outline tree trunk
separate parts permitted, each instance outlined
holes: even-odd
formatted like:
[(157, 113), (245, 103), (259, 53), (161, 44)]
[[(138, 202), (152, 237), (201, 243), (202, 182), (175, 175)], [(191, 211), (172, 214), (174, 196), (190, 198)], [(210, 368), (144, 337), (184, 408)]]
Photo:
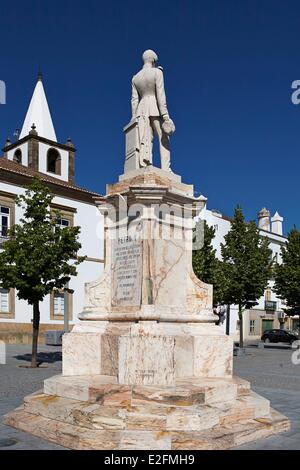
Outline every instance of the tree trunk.
[(230, 335), (230, 304), (227, 305), (226, 323), (226, 335)]
[(32, 352), (31, 367), (35, 368), (38, 367), (38, 359), (37, 355), (38, 343), (39, 328), (40, 318), (39, 303), (37, 300), (33, 305), (33, 327), (32, 348)]
[(243, 307), (239, 306), (239, 316), (240, 328), (240, 332), (239, 347), (242, 348), (244, 347), (243, 334), (243, 321), (242, 308)]

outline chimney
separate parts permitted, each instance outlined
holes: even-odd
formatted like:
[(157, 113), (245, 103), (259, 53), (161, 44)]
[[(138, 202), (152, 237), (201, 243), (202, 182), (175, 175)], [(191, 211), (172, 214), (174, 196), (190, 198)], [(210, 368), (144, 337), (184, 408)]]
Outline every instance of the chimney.
[(258, 214), (258, 227), (266, 231), (270, 231), (270, 213), (266, 208), (262, 208), (260, 212)]
[(2, 149), (4, 153), (4, 158), (7, 158), (7, 153), (6, 148), (10, 146), (12, 143), (9, 138), (9, 136), (6, 140), (6, 142), (4, 148)]
[(283, 227), (282, 225), (283, 221), (283, 217), (281, 217), (277, 211), (276, 212), (274, 215), (271, 219), (271, 232), (279, 235), (283, 235)]

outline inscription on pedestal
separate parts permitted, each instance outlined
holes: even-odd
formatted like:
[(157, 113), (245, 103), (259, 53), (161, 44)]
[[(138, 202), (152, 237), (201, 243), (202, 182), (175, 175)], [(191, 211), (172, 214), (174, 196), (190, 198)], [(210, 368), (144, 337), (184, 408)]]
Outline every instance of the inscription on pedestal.
[(142, 241), (133, 239), (129, 236), (125, 236), (113, 241), (112, 284), (112, 306), (134, 306), (139, 307), (141, 303), (142, 273)]

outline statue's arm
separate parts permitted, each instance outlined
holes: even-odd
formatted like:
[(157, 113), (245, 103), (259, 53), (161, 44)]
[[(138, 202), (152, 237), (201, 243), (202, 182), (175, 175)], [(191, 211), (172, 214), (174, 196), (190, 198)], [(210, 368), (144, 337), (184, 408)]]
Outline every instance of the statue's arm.
[(132, 81), (132, 93), (131, 102), (132, 114), (132, 118), (135, 118), (136, 116), (139, 100), (139, 98), (137, 90), (133, 80)]
[(156, 69), (156, 94), (158, 106), (161, 115), (165, 120), (169, 119), (169, 115), (167, 107), (165, 90), (164, 86), (164, 82), (163, 73), (160, 69)]

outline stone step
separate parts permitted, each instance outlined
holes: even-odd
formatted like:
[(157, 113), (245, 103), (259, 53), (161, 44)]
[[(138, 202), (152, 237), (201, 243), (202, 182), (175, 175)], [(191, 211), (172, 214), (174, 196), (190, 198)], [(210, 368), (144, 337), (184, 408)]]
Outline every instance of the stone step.
[(269, 417), (258, 419), (246, 420), (233, 424), (233, 423), (221, 426), (215, 426), (213, 429), (202, 432), (184, 432), (172, 433), (172, 450), (223, 450), (232, 448), (249, 442), (268, 437), (275, 434), (290, 430), (290, 423), (287, 417), (272, 409), (271, 408)]
[(5, 416), (5, 423), (26, 432), (55, 443), (59, 442), (61, 446), (76, 450), (97, 450), (132, 449), (139, 448), (147, 450), (157, 449), (161, 450), (170, 448), (170, 436), (163, 432), (157, 431), (145, 431), (101, 430), (89, 429), (76, 425), (69, 424), (69, 423), (46, 418), (42, 416), (29, 413), (19, 408)]
[(41, 392), (37, 392), (24, 398), (24, 410), (29, 413), (42, 416), (46, 418), (84, 427), (90, 429), (101, 429), (114, 430), (118, 429), (175, 431), (179, 430), (188, 431), (201, 431), (205, 429), (210, 429), (218, 424), (225, 425), (238, 422), (245, 419), (253, 419), (268, 416), (270, 410), (269, 401), (253, 392), (248, 396), (241, 396), (233, 403), (218, 403), (213, 405), (201, 404), (190, 406), (167, 406), (163, 404), (147, 402), (122, 408), (118, 406), (104, 405), (44, 394)]
[(220, 417), (223, 412), (216, 408), (206, 405), (201, 405), (190, 407), (170, 407), (162, 405), (143, 405), (128, 407), (127, 409), (110, 406), (105, 406), (92, 403), (92, 404), (55, 396), (46, 395), (42, 393), (35, 393), (25, 398), (24, 403), (24, 410), (32, 414), (39, 415), (46, 418), (84, 427), (90, 429), (101, 429), (114, 430), (118, 429), (143, 430), (159, 430), (163, 431), (172, 430), (199, 430), (208, 429), (219, 423)]
[(125, 428), (125, 409), (111, 406), (104, 406), (84, 401), (73, 400), (68, 398), (63, 398), (58, 396), (48, 395), (41, 392), (37, 392), (24, 398), (24, 410), (32, 414), (50, 419), (84, 427), (90, 429), (102, 429), (117, 430)]
[(237, 394), (238, 396), (242, 396), (249, 395), (251, 391), (251, 387), (250, 382), (246, 380), (236, 376), (233, 376), (232, 379), (235, 384), (236, 382), (237, 388)]
[(229, 407), (225, 405), (219, 405), (220, 411), (222, 410), (222, 415), (220, 418), (220, 425), (227, 425), (239, 422), (244, 420), (261, 418), (268, 417), (270, 413), (270, 402), (265, 398), (259, 395), (252, 391), (250, 391), (248, 395), (243, 395), (237, 398), (236, 402), (231, 406)]
[(22, 408), (18, 408), (5, 416), (5, 424), (15, 427), (21, 430), (68, 448), (82, 450), (112, 450), (116, 449), (125, 450), (139, 449), (144, 450), (179, 450), (226, 449), (275, 434), (289, 429), (289, 419), (271, 409), (270, 416), (263, 418), (243, 421), (235, 424), (219, 425), (215, 426), (211, 429), (200, 432), (187, 430), (176, 432), (159, 430), (142, 430), (118, 429), (113, 430), (99, 429), (88, 429), (84, 427), (48, 418), (30, 413)]
[(163, 386), (125, 385), (117, 384), (116, 377), (104, 376), (66, 376), (58, 375), (45, 380), (44, 383), (44, 393), (50, 395), (55, 395), (66, 398), (100, 404), (104, 406), (118, 406), (124, 408), (131, 406), (146, 405), (155, 403), (168, 406), (181, 406), (185, 407), (203, 404), (211, 405), (217, 403), (230, 403), (234, 402), (239, 394), (245, 394), (247, 389), (247, 384), (239, 383), (235, 380), (228, 379), (208, 378), (199, 378), (191, 377), (178, 380), (175, 387)]

